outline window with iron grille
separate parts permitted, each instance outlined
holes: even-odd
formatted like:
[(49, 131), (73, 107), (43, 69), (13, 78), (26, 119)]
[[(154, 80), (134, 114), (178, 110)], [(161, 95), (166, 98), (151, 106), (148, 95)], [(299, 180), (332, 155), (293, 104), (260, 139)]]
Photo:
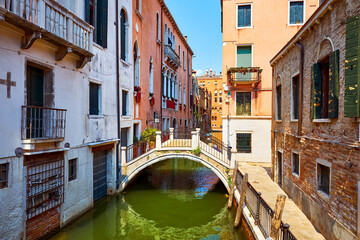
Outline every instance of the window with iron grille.
[(76, 158), (74, 159), (69, 160), (68, 177), (68, 181), (71, 181), (76, 179), (77, 177), (77, 160)]
[(63, 153), (56, 153), (54, 154), (43, 154), (39, 156), (31, 156), (25, 159), (24, 163), (27, 167), (27, 195), (26, 199), (27, 209), (27, 219), (30, 219), (46, 211), (56, 207), (63, 203), (64, 162)]
[(236, 137), (237, 143), (237, 152), (242, 153), (251, 153), (251, 133), (237, 133)]
[(0, 189), (7, 188), (8, 186), (8, 179), (9, 167), (9, 163), (3, 163), (5, 164), (0, 164)]

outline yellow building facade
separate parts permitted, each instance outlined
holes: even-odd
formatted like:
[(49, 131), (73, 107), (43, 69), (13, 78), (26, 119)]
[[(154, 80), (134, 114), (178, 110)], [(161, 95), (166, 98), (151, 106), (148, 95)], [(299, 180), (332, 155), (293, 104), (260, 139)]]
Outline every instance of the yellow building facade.
[(224, 98), (225, 96), (223, 86), (226, 84), (223, 81), (221, 73), (217, 76), (211, 69), (206, 71), (206, 74), (197, 77), (198, 84), (202, 89), (206, 90), (210, 93), (212, 97), (211, 102), (211, 127), (213, 135), (218, 139), (222, 139), (222, 130), (223, 132), (222, 117), (223, 107), (225, 104)]
[(254, 1), (242, 0), (221, 0), (223, 43), (223, 72), (222, 81), (227, 83), (224, 89), (226, 96), (225, 105), (222, 112), (223, 128), (223, 141), (231, 145), (233, 149), (237, 150), (236, 157), (237, 161), (256, 162), (270, 162), (271, 156), (271, 124), (272, 102), (272, 72), (269, 61), (296, 32), (302, 27), (305, 22), (319, 6), (319, 0), (258, 0)]

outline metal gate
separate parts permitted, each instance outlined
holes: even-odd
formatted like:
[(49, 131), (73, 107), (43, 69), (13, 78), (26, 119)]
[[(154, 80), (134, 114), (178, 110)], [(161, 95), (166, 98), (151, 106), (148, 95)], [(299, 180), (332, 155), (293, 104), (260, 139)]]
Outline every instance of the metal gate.
[(107, 195), (107, 151), (101, 151), (99, 152), (94, 152), (93, 173), (93, 195), (94, 201), (95, 201)]

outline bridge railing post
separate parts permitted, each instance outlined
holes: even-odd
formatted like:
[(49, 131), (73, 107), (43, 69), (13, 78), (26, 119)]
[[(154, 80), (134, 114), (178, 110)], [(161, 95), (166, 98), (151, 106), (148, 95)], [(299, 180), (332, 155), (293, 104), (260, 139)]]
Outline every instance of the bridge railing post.
[(174, 140), (174, 128), (169, 128), (169, 134), (170, 132), (169, 140), (172, 141)]
[(156, 131), (156, 146), (155, 144), (156, 149), (161, 149), (161, 131)]
[(234, 169), (236, 161), (236, 155), (237, 151), (236, 149), (232, 149), (231, 147), (230, 162), (230, 168), (233, 169)]
[(121, 166), (125, 166), (127, 162), (127, 147), (122, 146), (121, 149)]
[(192, 145), (191, 143), (192, 149), (195, 149), (199, 147), (200, 133), (200, 129), (197, 128), (196, 131), (191, 131), (192, 141)]

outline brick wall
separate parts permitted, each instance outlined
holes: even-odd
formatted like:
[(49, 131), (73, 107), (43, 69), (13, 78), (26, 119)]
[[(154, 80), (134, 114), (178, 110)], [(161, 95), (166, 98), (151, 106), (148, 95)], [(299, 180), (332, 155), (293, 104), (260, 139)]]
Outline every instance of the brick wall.
[[(298, 121), (291, 121), (291, 80), (300, 70), (300, 50), (295, 45), (274, 64), (274, 87), (281, 85), (282, 91), (282, 121), (274, 121), (273, 127), (274, 133), (272, 149), (273, 153), (273, 172), (275, 179), (277, 178), (276, 153), (279, 149), (283, 150), (283, 176), (288, 179), (297, 190), (293, 190), (289, 185), (283, 187), (306, 214), (308, 206), (304, 206), (305, 202), (312, 201), (330, 216), (316, 216), (309, 212), (307, 215), (317, 228), (329, 239), (351, 239), (339, 237), (335, 231), (343, 232), (350, 231), (355, 237), (357, 230), (357, 183), (360, 160), (360, 149), (350, 146), (359, 143), (359, 123), (357, 118), (344, 118), (344, 97), (345, 53), (346, 19), (351, 16), (360, 14), (360, 0), (338, 0), (332, 5), (332, 9), (320, 18), (320, 23), (312, 26), (302, 37), (300, 41), (304, 48), (305, 53), (304, 60), (303, 105), (303, 120), (301, 136), (298, 136)], [(338, 118), (322, 122), (314, 122), (312, 118), (312, 93), (311, 66), (319, 60), (324, 42), (329, 42), (334, 48), (330, 50), (340, 50), (339, 97)], [(317, 189), (316, 180), (316, 159), (323, 159), (331, 164), (330, 195), (328, 199), (323, 197)], [(292, 151), (298, 151), (300, 156), (300, 176), (298, 177), (292, 174)], [(335, 230), (334, 226), (328, 223), (329, 218), (334, 218), (338, 221), (337, 225), (341, 230)], [(302, 193), (309, 199), (305, 201), (301, 200)], [(276, 103), (275, 96), (273, 93), (273, 102)]]
[(30, 240), (43, 238), (60, 229), (60, 213), (58, 208), (54, 208), (52, 209), (47, 211), (39, 215), (28, 220), (27, 219), (26, 226), (26, 239)]

